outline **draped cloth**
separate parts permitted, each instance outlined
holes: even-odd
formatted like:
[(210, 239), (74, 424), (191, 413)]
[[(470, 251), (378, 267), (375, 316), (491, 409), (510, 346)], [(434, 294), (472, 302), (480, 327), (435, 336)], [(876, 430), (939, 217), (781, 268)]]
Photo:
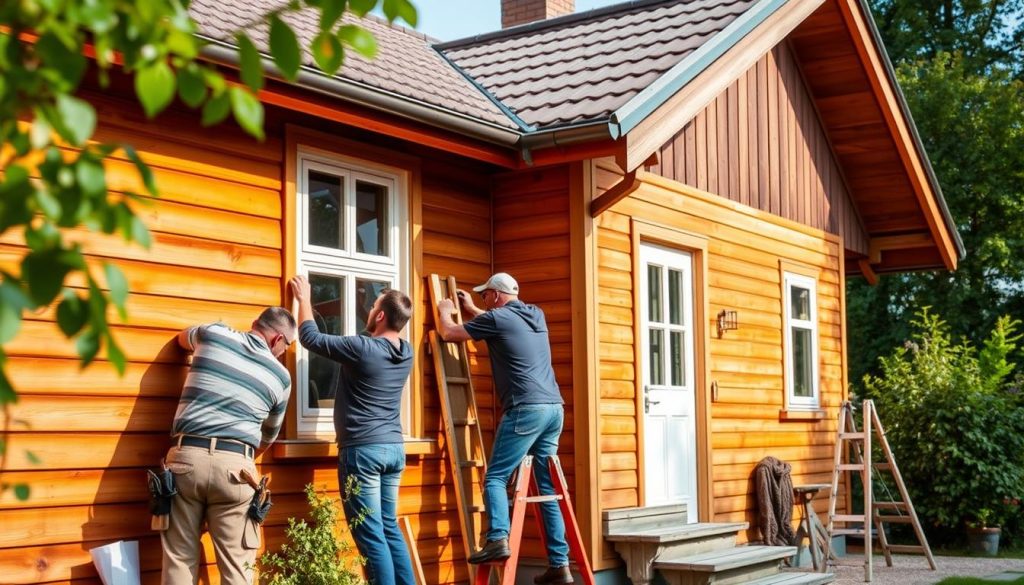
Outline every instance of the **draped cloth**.
[(790, 464), (770, 456), (760, 460), (755, 469), (755, 477), (759, 515), (759, 527), (765, 545), (790, 546), (795, 539), (795, 532), (792, 525), (792, 512), (794, 501)]

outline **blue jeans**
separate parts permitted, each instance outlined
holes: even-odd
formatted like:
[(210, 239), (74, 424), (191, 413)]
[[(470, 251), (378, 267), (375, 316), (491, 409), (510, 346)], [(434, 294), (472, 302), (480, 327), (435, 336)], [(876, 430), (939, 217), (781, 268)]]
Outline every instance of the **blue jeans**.
[[(510, 529), (509, 502), (506, 487), (512, 474), (526, 455), (534, 455), (533, 473), (541, 494), (548, 495), (555, 493), (548, 468), (548, 457), (557, 454), (558, 440), (563, 427), (564, 410), (562, 404), (528, 404), (514, 407), (504, 413), (496, 432), (493, 449), (484, 482), (484, 500), (490, 520), (489, 530), (486, 534), (487, 540), (495, 540), (508, 537)], [(545, 533), (549, 566), (559, 567), (568, 565), (569, 548), (565, 538), (565, 525), (556, 502), (545, 502), (540, 505)]]
[[(342, 494), (344, 512), (360, 554), (367, 559), (366, 568), (370, 584), (375, 585), (415, 585), (414, 577), (409, 552), (397, 522), (397, 508), (401, 476), (405, 463), (404, 445), (400, 443), (388, 444), (370, 444), (342, 448), (339, 454), (339, 483)], [(354, 480), (358, 486), (357, 493), (345, 494), (346, 482)], [(361, 513), (365, 516), (361, 521), (357, 521)]]

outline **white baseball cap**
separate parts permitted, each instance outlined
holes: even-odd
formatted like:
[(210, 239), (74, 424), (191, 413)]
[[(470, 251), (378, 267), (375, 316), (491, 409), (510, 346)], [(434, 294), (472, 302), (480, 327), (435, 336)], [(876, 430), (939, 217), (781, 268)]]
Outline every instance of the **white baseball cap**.
[(506, 273), (502, 272), (493, 275), (483, 284), (473, 288), (473, 291), (479, 293), (485, 290), (490, 289), (508, 294), (515, 295), (519, 295), (519, 286), (517, 282), (513, 277)]

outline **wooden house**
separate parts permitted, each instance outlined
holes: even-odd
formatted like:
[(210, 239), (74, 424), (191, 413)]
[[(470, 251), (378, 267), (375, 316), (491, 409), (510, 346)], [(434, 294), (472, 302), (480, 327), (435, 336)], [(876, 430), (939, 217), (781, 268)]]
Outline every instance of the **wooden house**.
[[(750, 522), (738, 542), (757, 541), (752, 469), (767, 454), (792, 463), (794, 483), (828, 481), (839, 405), (847, 395), (845, 280), (898, 271), (955, 268), (963, 249), (864, 0), (641, 0), (585, 13), (564, 15), (442, 45), (417, 33), (365, 18), (381, 47), (372, 63), (353, 56), (335, 78), (305, 67), (295, 85), (272, 81), (259, 95), (267, 110), (266, 140), (258, 143), (229, 125), (202, 129), (197, 114), (177, 106), (147, 122), (125, 85), (83, 93), (101, 112), (97, 139), (133, 143), (154, 170), (162, 197), (140, 210), (155, 236), (149, 251), (84, 232), (76, 234), (94, 258), (117, 261), (130, 281), (130, 319), (114, 328), (130, 362), (123, 378), (102, 362), (80, 372), (72, 344), (57, 335), (52, 312), (29, 315), (21, 334), (4, 349), (22, 399), (11, 409), (3, 482), (30, 484), (31, 499), (0, 498), (0, 583), (98, 583), (87, 549), (118, 539), (140, 540), (145, 583), (158, 580), (160, 541), (149, 528), (143, 471), (162, 456), (187, 365), (173, 337), (188, 325), (219, 320), (244, 330), (262, 307), (288, 303), (285, 280), (296, 271), (312, 275), (324, 329), (352, 334), (379, 286), (407, 289), (418, 307), (406, 334), (418, 353), (404, 408), (408, 456), (399, 511), (410, 519), (428, 583), (460, 583), (468, 578), (425, 333), (432, 327), (424, 281), (428, 274), (453, 275), (468, 286), (504, 270), (520, 280), (523, 300), (541, 305), (548, 317), (555, 369), (567, 407), (561, 454), (589, 555), (603, 582), (620, 582), (623, 562), (602, 531), (602, 513), (682, 501), (690, 523)], [(286, 357), (295, 381), (286, 427), (260, 468), (274, 477), (275, 505), (265, 527), (268, 546), (280, 544), (287, 519), (305, 514), (305, 483), (337, 494), (330, 369), (294, 347)], [(230, 33), (250, 21), (260, 2), (193, 0), (190, 9), (210, 43), (203, 56), (230, 71), (238, 62)], [(498, 418), (484, 345), (475, 347), (474, 380), (487, 442)], [(506, 24), (547, 15), (562, 1), (505, 0)], [(114, 190), (141, 189), (129, 162), (115, 158), (107, 167)], [(289, 20), (307, 41), (316, 31), (315, 19), (299, 15)], [(0, 248), (7, 265), (21, 252), (13, 235)], [(208, 581), (218, 581), (207, 540)], [(525, 550), (540, 558), (535, 538)]]

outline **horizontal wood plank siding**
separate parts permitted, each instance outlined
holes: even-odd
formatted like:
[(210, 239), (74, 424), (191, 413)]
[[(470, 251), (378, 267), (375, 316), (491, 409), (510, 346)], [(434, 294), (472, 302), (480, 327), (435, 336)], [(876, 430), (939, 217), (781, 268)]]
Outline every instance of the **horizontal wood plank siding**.
[[(602, 510), (642, 504), (642, 439), (638, 434), (637, 392), (642, 382), (635, 367), (633, 287), (632, 219), (638, 219), (708, 238), (706, 292), (709, 309), (710, 346), (706, 380), (718, 383), (717, 399), (712, 401), (708, 425), (711, 448), (713, 521), (747, 521), (751, 526), (741, 540), (758, 540), (753, 468), (762, 457), (772, 455), (791, 463), (794, 484), (829, 481), (838, 406), (844, 398), (841, 298), (842, 290), (839, 238), (650, 174), (644, 177), (641, 188), (596, 218), (599, 265), (600, 402), (601, 502)], [(817, 422), (780, 422), (784, 398), (780, 261), (795, 262), (818, 270), (819, 363), (822, 404), (827, 417)], [(713, 317), (723, 309), (738, 310), (740, 328), (718, 338)], [(612, 164), (597, 163), (597, 195), (620, 177)], [(827, 494), (821, 494), (818, 510), (826, 510)]]
[(774, 48), (722, 93), (660, 149), (659, 163), (648, 168), (651, 172), (750, 206), (842, 237), (848, 250), (863, 254), (868, 253), (868, 238), (852, 201), (817, 112), (814, 100), (806, 89), (798, 64), (788, 44), (784, 43)]
[[(183, 327), (220, 320), (245, 331), (263, 306), (282, 304), (285, 279), (283, 258), (291, 245), (284, 241), (285, 122), (296, 121), (282, 111), (268, 111), (268, 138), (262, 144), (226, 126), (214, 132), (200, 128), (196, 114), (169, 112), (155, 122), (146, 121), (130, 102), (94, 96), (102, 113), (98, 134), (103, 140), (133, 143), (153, 169), (163, 197), (139, 209), (154, 232), (150, 251), (127, 245), (115, 238), (74, 230), (68, 237), (83, 243), (91, 261), (114, 260), (122, 267), (130, 283), (129, 320), (114, 327), (130, 362), (122, 378), (103, 360), (80, 372), (73, 346), (58, 335), (53, 308), (27, 316), (22, 332), (7, 348), (9, 371), (22, 395), (10, 411), (11, 419), (26, 421), (10, 427), (3, 481), (30, 485), (31, 499), (19, 502), (10, 489), (0, 495), (0, 580), (4, 583), (98, 583), (87, 550), (117, 539), (139, 540), (144, 583), (159, 582), (160, 538), (149, 527), (144, 468), (156, 466), (169, 445), (169, 431), (187, 368), (174, 336)], [(477, 165), (461, 165), (456, 158), (421, 159), (422, 231), (414, 245), (423, 255), (423, 273), (454, 274), (462, 284), (482, 282), (492, 271), (490, 179)], [(443, 584), (468, 581), (449, 465), (443, 452), (433, 455), (409, 456), (401, 488), (399, 513), (410, 518), (427, 581)], [(303, 486), (311, 482), (331, 497), (339, 497), (335, 459), (277, 459), (269, 452), (262, 457), (261, 472), (273, 474), (275, 504), (265, 524), (265, 544), (274, 549), (282, 543), (288, 518), (307, 515)], [(441, 440), (440, 406), (431, 367), (425, 364), (422, 417), (425, 439)], [(115, 191), (142, 189), (132, 167), (116, 156), (108, 168), (108, 178)], [(492, 409), (492, 385), (485, 350), (474, 357), (474, 381), (485, 409)], [(13, 270), (22, 252), (17, 233), (0, 237), (0, 267)], [(554, 325), (564, 350), (568, 343), (565, 301), (549, 294)], [(410, 326), (422, 331), (430, 326), (425, 286), (417, 282), (415, 316)], [(204, 536), (203, 583), (219, 582), (209, 536)], [(482, 417), (486, 431), (493, 433), (494, 417)], [(429, 359), (423, 347), (416, 347), (418, 359)], [(340, 152), (353, 157), (366, 156), (358, 152)]]
[[(519, 283), (521, 300), (538, 306), (544, 311), (548, 326), (554, 371), (565, 405), (565, 416), (559, 455), (571, 492), (575, 485), (575, 468), (572, 444), (574, 423), (572, 403), (573, 399), (572, 316), (571, 312), (569, 207), (570, 175), (568, 166), (555, 166), (541, 169), (499, 174), (492, 178), (494, 210), (494, 270), (510, 273)], [(522, 553), (531, 558), (542, 559), (546, 557), (534, 522), (527, 521)], [(499, 415), (495, 404), (494, 418)]]

